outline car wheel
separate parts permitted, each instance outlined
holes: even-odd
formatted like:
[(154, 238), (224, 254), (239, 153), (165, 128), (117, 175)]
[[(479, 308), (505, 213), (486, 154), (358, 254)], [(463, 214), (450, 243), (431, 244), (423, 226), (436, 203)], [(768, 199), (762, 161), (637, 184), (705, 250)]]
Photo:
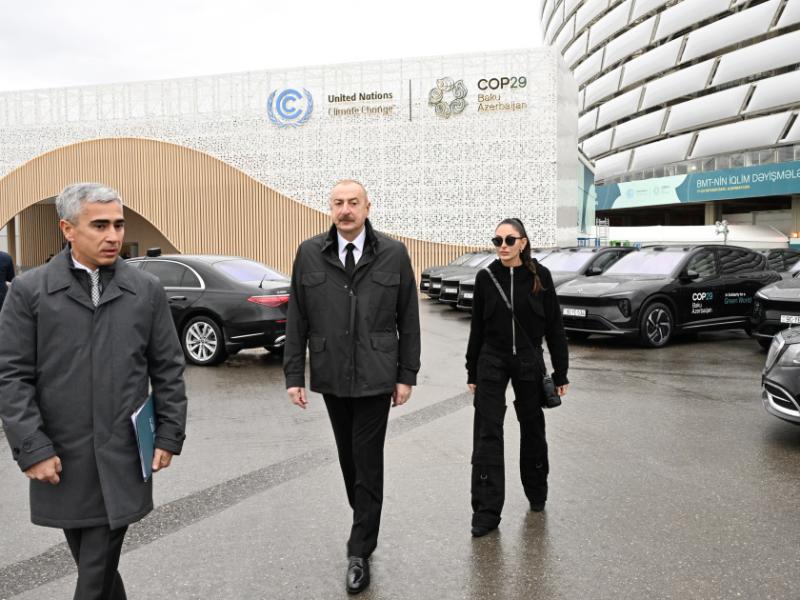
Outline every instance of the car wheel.
[(767, 350), (768, 350), (774, 338), (770, 338), (758, 337), (756, 339), (762, 349)]
[(584, 341), (588, 339), (591, 334), (587, 332), (579, 331), (567, 331), (566, 334), (568, 339), (576, 341)]
[(185, 355), (191, 363), (201, 366), (211, 366), (219, 363), (227, 356), (222, 331), (218, 324), (211, 318), (206, 316), (196, 316), (189, 320), (184, 328), (181, 341)]
[(656, 348), (665, 346), (670, 340), (673, 334), (674, 328), (674, 320), (670, 308), (662, 303), (656, 302), (646, 307), (642, 314), (640, 325), (640, 340), (645, 347)]

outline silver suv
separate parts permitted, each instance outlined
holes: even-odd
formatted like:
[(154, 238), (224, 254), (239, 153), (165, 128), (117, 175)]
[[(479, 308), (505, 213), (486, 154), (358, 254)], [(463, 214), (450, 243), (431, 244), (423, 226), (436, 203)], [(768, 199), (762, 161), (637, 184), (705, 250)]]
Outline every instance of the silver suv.
[(766, 362), (762, 375), (762, 401), (767, 412), (781, 419), (796, 424), (800, 424), (800, 402), (798, 398), (800, 394), (800, 328), (791, 328), (783, 331), (775, 335), (768, 351)]

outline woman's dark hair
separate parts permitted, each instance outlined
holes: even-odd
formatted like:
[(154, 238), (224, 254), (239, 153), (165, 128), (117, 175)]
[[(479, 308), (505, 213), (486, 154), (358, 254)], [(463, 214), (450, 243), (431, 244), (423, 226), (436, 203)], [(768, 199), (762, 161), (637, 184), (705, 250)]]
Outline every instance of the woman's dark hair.
[(531, 253), (530, 239), (521, 220), (516, 218), (507, 218), (500, 222), (497, 227), (504, 225), (509, 225), (514, 228), (518, 235), (525, 238), (527, 242), (525, 248), (519, 253), (524, 267), (532, 273), (534, 282), (532, 290), (535, 295), (541, 292), (544, 288), (538, 273), (537, 262), (532, 258)]

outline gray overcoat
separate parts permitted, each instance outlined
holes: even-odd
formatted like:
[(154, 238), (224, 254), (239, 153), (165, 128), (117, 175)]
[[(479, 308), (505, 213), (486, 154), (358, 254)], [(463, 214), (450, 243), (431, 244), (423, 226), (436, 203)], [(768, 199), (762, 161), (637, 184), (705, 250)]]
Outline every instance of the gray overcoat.
[(183, 379), (184, 359), (162, 286), (157, 279), (117, 259), (112, 278), (105, 285), (99, 306), (95, 309), (87, 291), (72, 272), (69, 248), (44, 265), (23, 274), (13, 282), (0, 315), (0, 415), (13, 456), (23, 471), (38, 462), (58, 454), (63, 468), (59, 485), (30, 481), (31, 518), (35, 524), (64, 528), (91, 527), (107, 524), (113, 529), (135, 522), (152, 510), (152, 484), (143, 482), (138, 452), (130, 416), (146, 400), (150, 383), (156, 400), (156, 446), (179, 455), (185, 435), (186, 399)]

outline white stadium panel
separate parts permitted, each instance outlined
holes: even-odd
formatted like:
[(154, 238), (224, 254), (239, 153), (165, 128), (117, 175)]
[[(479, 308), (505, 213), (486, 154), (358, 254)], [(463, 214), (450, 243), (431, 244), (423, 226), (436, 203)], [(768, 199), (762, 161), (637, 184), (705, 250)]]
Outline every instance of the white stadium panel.
[(788, 0), (783, 12), (778, 22), (777, 27), (780, 28), (795, 24), (800, 22), (800, 0)]
[(752, 38), (767, 32), (778, 8), (781, 0), (769, 0), (769, 1), (725, 18), (721, 19), (690, 33), (681, 61), (688, 61), (743, 40)]
[(596, 129), (596, 122), (599, 109), (596, 108), (589, 111), (578, 118), (578, 137), (582, 138), (584, 137)]
[(800, 142), (800, 118), (797, 118), (794, 123), (787, 135), (781, 142)]
[(541, 21), (542, 27), (546, 27), (551, 17), (556, 5), (557, 0), (545, 0), (542, 15), (542, 19)]
[(656, 39), (660, 39), (673, 34), (698, 22), (728, 9), (730, 5), (730, 0), (684, 0), (665, 10), (661, 13)]
[(574, 28), (575, 18), (571, 17), (567, 22), (557, 36), (555, 41), (553, 44), (562, 54), (567, 47), (574, 38)]
[(677, 63), (678, 54), (681, 48), (682, 43), (682, 39), (676, 39), (653, 49), (646, 53), (629, 61), (625, 65), (622, 86), (624, 88), (661, 71), (671, 68)]
[(602, 127), (609, 123), (616, 121), (626, 116), (634, 114), (638, 111), (639, 104), (643, 88), (637, 88), (610, 100), (600, 105), (598, 115), (598, 127)]
[(713, 85), (718, 85), (765, 71), (793, 64), (800, 63), (800, 31), (795, 31), (754, 45), (750, 45), (722, 56), (720, 63), (713, 81)]
[(581, 2), (581, 0), (565, 0), (565, 12), (568, 17)]
[(588, 158), (592, 159), (599, 155), (606, 153), (611, 149), (611, 145), (613, 133), (613, 129), (608, 129), (584, 141), (582, 145), (582, 149), (584, 153)]
[(601, 49), (590, 55), (573, 70), (573, 74), (578, 84), (582, 85), (587, 81), (597, 75), (601, 71), (603, 50)]
[(686, 158), (693, 135), (693, 133), (688, 133), (672, 138), (668, 138), (639, 147), (635, 149), (632, 163), (631, 170), (639, 170), (671, 163), (681, 161)]
[(610, 96), (618, 91), (622, 69), (618, 67), (586, 86), (585, 106), (590, 106), (596, 102)]
[(576, 14), (576, 28), (578, 32), (585, 27), (588, 23), (596, 18), (608, 8), (609, 0), (586, 0)]
[(561, 4), (557, 5), (553, 15), (545, 33), (545, 38), (548, 44), (552, 44), (552, 42), (564, 21), (565, 18), (563, 1)]
[(744, 85), (694, 99), (672, 106), (665, 131), (670, 133), (734, 117), (739, 114), (750, 86)]
[(649, 82), (646, 86), (642, 108), (651, 107), (705, 88), (714, 63), (714, 58), (667, 75), (663, 77)]
[(656, 17), (652, 17), (622, 34), (616, 38), (612, 40), (606, 45), (603, 68), (606, 68), (621, 59), (632, 54), (648, 45), (652, 36), (656, 21)]
[(669, 3), (672, 0), (635, 0), (635, 3), (631, 17), (633, 21), (638, 19), (645, 14), (646, 14)]
[(620, 31), (626, 26), (632, 0), (626, 0), (610, 11), (594, 24), (590, 27), (589, 49), (591, 50), (614, 34)]
[(783, 131), (791, 114), (788, 112), (741, 121), (704, 130), (699, 133), (691, 158), (703, 157), (742, 150), (747, 150), (774, 145)]
[(661, 109), (651, 113), (647, 114), (618, 125), (615, 129), (615, 134), (613, 140), (613, 148), (618, 148), (658, 136), (661, 132), (666, 109)]
[(632, 150), (628, 150), (596, 160), (595, 164), (595, 180), (601, 180), (628, 172), (628, 167)]
[(585, 31), (582, 35), (575, 39), (571, 45), (565, 50), (563, 54), (566, 63), (570, 68), (585, 55), (588, 38), (588, 32)]
[(791, 71), (791, 72), (763, 80), (756, 83), (755, 91), (749, 103), (745, 112), (750, 113), (790, 104), (800, 103), (800, 71)]

